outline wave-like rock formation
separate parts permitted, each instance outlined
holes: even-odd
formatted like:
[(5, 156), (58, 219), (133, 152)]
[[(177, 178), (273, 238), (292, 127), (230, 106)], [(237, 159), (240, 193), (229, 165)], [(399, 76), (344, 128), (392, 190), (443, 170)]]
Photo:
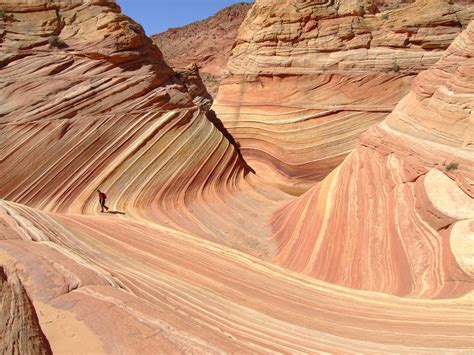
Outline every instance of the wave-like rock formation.
[(247, 13), (253, 4), (242, 2), (230, 6), (223, 9), (208, 18), (182, 27), (169, 29), (165, 32), (154, 35), (150, 37), (161, 50), (167, 63), (169, 63), (172, 67), (180, 69), (196, 63), (199, 68), (201, 77), (212, 97), (216, 97), (219, 84), (221, 78), (224, 73), (231, 50), (237, 36), (238, 30)]
[[(183, 84), (175, 78), (175, 74), (163, 61), (160, 52), (144, 34), (140, 26), (120, 13), (115, 2), (102, 2), (80, 5), (76, 3), (49, 2), (42, 5), (9, 4), (2, 4), (5, 30), (2, 36), (0, 96), (0, 164), (0, 194), (3, 198), (45, 210), (61, 212), (83, 212), (93, 192), (100, 187), (114, 196), (119, 207), (132, 203), (137, 210), (156, 201), (176, 200), (180, 192), (207, 191), (214, 180), (221, 180), (222, 186), (231, 185), (244, 171), (244, 165), (234, 148), (197, 107)], [(47, 43), (58, 40), (61, 45)]]
[(128, 220), (93, 216), (49, 215), (17, 204), (2, 202), (0, 206), (0, 220), (10, 238), (1, 242), (0, 257), (2, 264), (16, 267), (37, 307), (39, 320), (54, 352), (63, 352), (73, 349), (79, 353), (105, 352), (109, 353), (154, 352), (245, 353), (343, 351), (348, 352), (406, 352), (461, 351), (474, 347), (471, 335), (473, 313), (471, 300), (467, 297), (448, 300), (410, 300), (377, 293), (356, 291), (336, 286), (294, 273), (232, 249), (164, 227), (145, 225)]
[(289, 1), (257, 0), (242, 25), (228, 65), (229, 75), (223, 79), (213, 108), (226, 127), (240, 145), (243, 156), (258, 173), (273, 176), (277, 173), (294, 185), (302, 185), (303, 189), (315, 181), (319, 181), (337, 166), (355, 146), (357, 138), (371, 126), (385, 118), (403, 96), (407, 94), (414, 76), (439, 60), (443, 52), (474, 16), (473, 3), (442, 0), (420, 0), (412, 4), (399, 3), (399, 9), (389, 4), (386, 11), (380, 12), (372, 1), (305, 1), (293, 0)]
[(320, 184), (281, 210), (274, 217), (275, 237), (279, 244), (277, 260), (287, 267), (333, 283), (350, 287), (413, 297), (453, 297), (472, 291), (473, 276), (472, 261), (474, 222), (474, 70), (474, 21), (452, 44), (438, 63), (418, 76), (411, 91), (397, 106), (384, 122), (372, 128), (361, 137), (354, 152)]
[[(2, 305), (0, 331), (4, 352), (67, 353), (239, 353), (402, 352), (417, 353), (468, 351), (474, 347), (472, 335), (472, 235), (473, 231), (472, 78), (473, 25), (457, 40), (435, 68), (420, 75), (412, 91), (385, 122), (366, 133), (344, 163), (304, 195), (274, 177), (282, 174), (283, 166), (273, 175), (272, 163), (251, 160), (244, 141), (235, 138), (227, 120), (207, 109), (194, 70), (180, 78), (164, 61), (160, 50), (145, 36), (142, 28), (122, 13), (114, 1), (0, 1), (0, 274)], [(470, 13), (465, 5), (438, 5), (439, 24), (426, 14), (437, 49), (447, 45), (452, 35), (440, 36), (442, 29), (455, 32)], [(369, 20), (369, 16), (351, 16), (353, 0), (331, 7), (321, 4), (320, 9), (338, 9), (337, 17)], [(108, 194), (109, 213), (98, 213), (97, 188)], [(284, 1), (258, 1), (255, 8), (272, 14)], [(289, 8), (313, 8), (315, 2), (293, 1)], [(362, 93), (374, 79), (362, 69), (360, 76), (368, 75), (367, 85), (353, 83)], [(405, 72), (393, 75), (399, 85), (413, 74)], [(306, 148), (313, 134), (294, 137)], [(293, 82), (293, 99), (307, 95)], [(257, 28), (253, 22), (241, 28), (241, 35)], [(317, 178), (298, 175), (290, 176), (305, 183)], [(431, 60), (441, 54), (435, 50), (422, 53)], [(393, 22), (405, 10), (403, 6), (388, 19)], [(288, 12), (297, 28), (300, 17)], [(271, 74), (272, 81), (292, 79)], [(301, 79), (302, 90), (310, 84)], [(402, 88), (392, 95), (394, 103)], [(376, 11), (369, 4), (364, 12)], [(289, 58), (299, 59), (296, 51)]]
[[(141, 26), (122, 14), (115, 2), (70, 3), (37, 1), (30, 3), (1, 3), (4, 8), (0, 78), (0, 197), (46, 211), (65, 213), (97, 214), (97, 189), (107, 191), (114, 211), (164, 224), (259, 255), (272, 255), (271, 245), (261, 234), (270, 237), (271, 228), (260, 221), (271, 217), (271, 208), (255, 218), (254, 204), (264, 200), (267, 206), (286, 198), (285, 194), (262, 188), (252, 191), (253, 184), (241, 180), (250, 170), (236, 148), (223, 133), (224, 129), (207, 118), (204, 110), (195, 105), (186, 85), (164, 61), (158, 48), (145, 36)], [(237, 190), (252, 190), (247, 193), (233, 197)], [(236, 216), (232, 221), (226, 221), (229, 215)]]

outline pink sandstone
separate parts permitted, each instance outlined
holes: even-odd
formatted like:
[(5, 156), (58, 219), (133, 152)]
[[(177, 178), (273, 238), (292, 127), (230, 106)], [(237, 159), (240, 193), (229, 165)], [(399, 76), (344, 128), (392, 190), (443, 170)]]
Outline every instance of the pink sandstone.
[(340, 287), (297, 274), (226, 247), (160, 226), (148, 226), (124, 218), (68, 215), (51, 215), (17, 204), (2, 202), (0, 221), (8, 226), (9, 240), (1, 241), (0, 260), (6, 268), (17, 270), (34, 302), (40, 322), (54, 352), (62, 352), (68, 344), (78, 352), (116, 353), (121, 352), (242, 352), (246, 353), (335, 351), (354, 352), (408, 352), (457, 351), (474, 346), (470, 333), (473, 313), (468, 297), (445, 300), (414, 300)]
[(237, 35), (240, 26), (252, 4), (241, 2), (230, 6), (223, 9), (206, 19), (178, 28), (173, 28), (169, 29), (165, 32), (153, 35), (151, 39), (162, 51), (166, 62), (178, 70), (194, 64), (197, 65), (206, 87), (212, 96), (216, 96), (220, 80), (225, 71), (229, 55)]
[(472, 291), (472, 254), (459, 246), (472, 246), (472, 223), (474, 219), (474, 164), (473, 138), (474, 124), (471, 111), (474, 107), (474, 74), (472, 63), (474, 52), (474, 21), (451, 45), (438, 63), (417, 77), (410, 92), (382, 123), (372, 128), (359, 139), (356, 149), (321, 183), (279, 211), (273, 218), (275, 237), (279, 245), (276, 260), (282, 265), (326, 281), (350, 287), (413, 297), (455, 297)]
[(371, 126), (383, 120), (408, 91), (415, 75), (439, 60), (443, 52), (474, 16), (473, 3), (442, 0), (419, 0), (412, 4), (399, 1), (399, 9), (389, 4), (387, 10), (379, 9), (370, 1), (291, 1), (257, 0), (242, 25), (228, 65), (229, 75), (223, 79), (213, 108), (239, 144), (244, 158), (259, 173), (287, 180), (295, 191), (302, 191), (323, 178), (339, 164), (355, 146), (358, 137)]
[[(0, 313), (13, 327), (0, 326), (8, 352), (45, 352), (62, 353), (73, 350), (82, 353), (237, 353), (392, 352), (399, 353), (466, 352), (474, 348), (472, 333), (472, 216), (473, 187), (472, 82), (473, 23), (443, 52), (472, 15), (470, 3), (418, 2), (414, 5), (388, 6), (389, 19), (375, 13), (373, 2), (336, 1), (338, 8), (319, 4), (322, 36), (315, 36), (314, 20), (301, 28), (301, 14), (312, 9), (316, 2), (258, 0), (239, 33), (241, 39), (252, 33), (269, 38), (269, 51), (245, 52), (243, 43), (237, 42), (229, 68), (258, 58), (249, 75), (231, 74), (223, 92), (240, 84), (243, 96), (261, 95), (261, 118), (279, 112), (281, 125), (265, 138), (271, 143), (286, 142), (289, 136), (278, 129), (294, 131), (293, 142), (271, 159), (251, 157), (247, 144), (224, 116), (206, 115), (195, 71), (190, 70), (188, 78), (178, 78), (140, 26), (121, 13), (114, 1), (95, 0), (84, 2), (0, 0), (0, 231), (0, 264), (3, 274), (0, 298), (10, 311)], [(295, 47), (284, 39), (295, 34), (317, 42), (325, 38), (335, 50), (329, 54), (338, 69), (328, 76), (312, 70), (326, 60), (307, 53), (311, 46)], [(388, 31), (383, 25), (375, 30), (387, 31), (390, 48), (360, 48), (368, 32), (360, 28), (389, 23), (403, 27), (403, 18), (410, 22), (406, 31)], [(288, 163), (326, 146), (322, 166), (314, 160), (293, 166), (295, 174), (285, 175)], [(370, 122), (354, 130), (354, 125), (374, 106), (373, 123), (381, 120), (408, 90), (389, 117), (357, 138)], [(326, 109), (341, 102), (355, 104), (356, 118), (347, 125), (347, 106), (337, 121)], [(315, 112), (340, 145), (332, 148), (327, 135), (300, 128), (314, 123)], [(393, 64), (392, 58), (405, 59), (399, 73), (379, 74), (373, 67)], [(112, 213), (100, 214), (97, 202), (97, 187), (107, 192)], [(316, 92), (329, 107), (301, 109), (296, 103), (310, 102)], [(296, 83), (292, 75), (274, 73), (305, 68), (311, 73)], [(395, 49), (409, 33), (417, 36), (412, 48)], [(413, 75), (442, 57), (440, 62), (418, 76), (409, 90)], [(227, 106), (242, 116), (250, 106)], [(282, 57), (289, 63), (307, 63), (309, 67), (283, 66)], [(283, 50), (276, 52), (273, 40), (276, 32)], [(294, 105), (291, 118), (281, 103)], [(416, 9), (421, 13), (416, 20), (406, 9)], [(333, 167), (355, 146), (349, 156), (333, 171)], [(280, 23), (273, 17), (278, 10), (285, 22)], [(292, 10), (284, 14), (283, 2)], [(375, 58), (363, 59), (369, 52)]]

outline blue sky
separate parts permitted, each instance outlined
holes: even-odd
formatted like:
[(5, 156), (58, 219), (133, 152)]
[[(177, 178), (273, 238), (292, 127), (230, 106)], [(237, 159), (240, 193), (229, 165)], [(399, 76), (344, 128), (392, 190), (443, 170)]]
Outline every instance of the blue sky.
[[(174, 27), (178, 27), (209, 17), (221, 9), (232, 4), (244, 1), (242, 0), (117, 0), (117, 3), (121, 6), (122, 12), (129, 16), (142, 25), (148, 35), (165, 31), (169, 28)], [(248, 0), (244, 2), (252, 2)]]

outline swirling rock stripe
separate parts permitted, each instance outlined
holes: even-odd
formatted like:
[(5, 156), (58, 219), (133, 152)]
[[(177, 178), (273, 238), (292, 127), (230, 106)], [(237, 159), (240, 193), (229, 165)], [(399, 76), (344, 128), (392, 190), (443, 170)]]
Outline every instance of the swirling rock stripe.
[(470, 222), (474, 216), (473, 184), (474, 178), (474, 152), (472, 148), (472, 133), (474, 129), (471, 113), (474, 101), (472, 56), (474, 48), (474, 22), (455, 40), (439, 63), (416, 79), (411, 93), (399, 103), (393, 113), (382, 123), (371, 129), (360, 138), (357, 147), (341, 165), (320, 184), (276, 213), (273, 219), (275, 240), (279, 243), (276, 261), (283, 265), (326, 281), (354, 288), (385, 292), (401, 296), (418, 297), (452, 297), (472, 291), (472, 276), (467, 265), (473, 254), (460, 251), (458, 245), (470, 245)]
[[(473, 346), (469, 333), (473, 311), (467, 298), (439, 301), (403, 299), (385, 295), (342, 288), (294, 273), (232, 249), (163, 227), (152, 227), (129, 220), (88, 216), (49, 215), (20, 205), (2, 202), (1, 224), (12, 226), (9, 240), (3, 240), (0, 256), (5, 264), (20, 266), (20, 277), (28, 281), (25, 287), (41, 307), (52, 307), (66, 315), (74, 315), (78, 321), (71, 323), (70, 334), (85, 328), (91, 342), (98, 342), (97, 347), (106, 352), (135, 351), (153, 348), (161, 351), (238, 352), (266, 353), (270, 352), (361, 351), (429, 352), (436, 348), (442, 351), (462, 350)], [(59, 337), (52, 328), (45, 327), (46, 336)], [(39, 315), (40, 319), (48, 317), (46, 313)], [(88, 344), (84, 341), (76, 350)]]
[[(469, 73), (468, 56), (450, 54), (462, 71), (438, 68), (451, 90), (431, 94), (429, 80), (399, 104), (421, 105), (410, 124), (400, 112), (362, 137), (354, 153), (321, 183), (296, 200), (310, 181), (319, 179), (331, 169), (295, 170), (289, 175), (259, 159), (255, 175), (240, 154), (238, 144), (232, 142), (192, 103), (192, 98), (142, 30), (111, 1), (79, 2), (0, 2), (7, 16), (1, 16), (6, 30), (1, 32), (0, 73), (0, 196), (10, 201), (0, 201), (0, 263), (8, 272), (15, 271), (31, 300), (54, 353), (72, 348), (91, 353), (160, 352), (241, 352), (245, 353), (337, 351), (411, 352), (466, 351), (473, 347), (470, 255), (462, 252), (466, 235), (471, 234), (472, 158), (468, 132), (459, 140), (462, 125), (473, 121), (464, 114), (470, 110), (470, 82), (455, 79), (462, 73)], [(369, 85), (388, 89), (367, 119), (376, 122), (387, 108), (387, 100), (394, 104), (409, 81), (402, 81), (403, 72), (382, 77), (362, 74), (354, 81), (337, 71), (318, 76), (316, 86), (356, 88), (359, 81), (364, 91)], [(312, 121), (314, 117), (342, 119), (331, 95), (324, 96), (328, 106), (301, 107), (294, 83), (286, 82), (286, 75), (301, 76), (297, 65), (276, 75), (293, 99), (289, 106), (310, 119), (293, 120), (319, 134), (330, 136), (331, 129), (319, 129)], [(430, 11), (421, 13), (428, 41), (417, 39), (414, 45), (443, 48), (469, 15), (465, 8), (439, 4), (441, 27), (450, 29), (444, 37), (429, 29)], [(317, 8), (329, 19), (340, 18), (338, 27), (326, 22), (323, 39), (335, 31), (357, 28), (357, 36), (366, 34), (353, 15), (355, 2), (337, 2), (338, 8), (323, 3)], [(440, 106), (443, 101), (451, 124), (438, 124), (439, 116), (424, 124), (422, 105)], [(108, 193), (113, 214), (98, 216), (95, 193), (99, 187)], [(290, 20), (299, 24), (301, 11), (314, 11), (314, 3), (294, 1), (290, 7)], [(281, 127), (274, 129), (276, 141), (282, 139), (288, 107), (275, 109)], [(461, 54), (470, 46), (472, 28), (450, 49)], [(362, 110), (356, 104), (366, 99), (349, 89), (343, 91), (358, 116)], [(418, 69), (432, 63), (438, 56), (437, 50), (419, 55)], [(57, 33), (68, 48), (48, 48), (47, 39)], [(350, 66), (359, 59), (334, 54), (337, 62)], [(301, 152), (311, 152), (311, 134), (304, 138)], [(337, 164), (344, 156), (328, 148), (332, 164)], [(258, 1), (270, 10), (282, 7), (280, 2)], [(443, 164), (456, 159), (459, 169), (448, 172)], [(333, 138), (343, 151), (352, 147), (342, 139)], [(301, 274), (262, 260), (274, 257), (277, 250), (276, 262)], [(281, 176), (304, 184), (290, 188)], [(280, 210), (268, 224), (274, 210), (290, 200), (295, 200)], [(388, 92), (392, 78), (397, 78), (394, 92)], [(392, 49), (371, 52), (382, 57)], [(341, 42), (337, 38), (331, 45), (339, 51)], [(338, 265), (353, 265), (351, 273)], [(290, 167), (293, 161), (284, 159), (282, 166)], [(293, 33), (282, 29), (282, 39)], [(363, 36), (349, 45), (357, 47)], [(287, 52), (298, 62), (298, 53)], [(350, 54), (366, 55), (365, 49)], [(403, 299), (393, 294), (422, 299)], [(369, 59), (359, 69), (373, 64)], [(311, 20), (304, 31), (311, 32)], [(433, 88), (444, 86), (442, 79)]]
[[(242, 180), (248, 169), (236, 150), (216, 127), (194, 104), (184, 85), (162, 60), (160, 51), (145, 36), (130, 29), (133, 21), (116, 12), (116, 6), (113, 2), (68, 8), (65, 4), (51, 3), (52, 9), (42, 8), (27, 16), (30, 5), (23, 4), (25, 13), (14, 12), (15, 6), (5, 16), (18, 20), (5, 22), (9, 31), (4, 34), (5, 64), (1, 70), (0, 165), (0, 197), (44, 210), (65, 213), (97, 214), (96, 189), (106, 190), (113, 209), (135, 217), (166, 224), (212, 240), (217, 240), (254, 254), (271, 256), (272, 244), (260, 236), (270, 237), (271, 229), (264, 223), (271, 215), (271, 207), (257, 218), (253, 206), (259, 202), (264, 206), (273, 206), (288, 199), (287, 195), (263, 186), (256, 188), (255, 179)], [(64, 49), (49, 48), (45, 39), (57, 29), (56, 24), (65, 22), (59, 36), (70, 46)], [(90, 16), (98, 12), (101, 18), (100, 27)], [(51, 19), (51, 29), (44, 25), (44, 18)], [(22, 48), (27, 37), (32, 48)], [(88, 27), (92, 34), (86, 38), (84, 28)], [(33, 32), (31, 24), (43, 31)], [(228, 215), (234, 215), (236, 220), (228, 221)], [(114, 48), (110, 37), (117, 39)], [(247, 230), (256, 230), (251, 236)], [(56, 10), (61, 21), (56, 20)]]
[(339, 164), (355, 146), (358, 137), (372, 125), (381, 122), (408, 91), (415, 75), (438, 61), (444, 50), (474, 16), (474, 8), (466, 2), (451, 4), (446, 1), (420, 1), (379, 12), (371, 1), (282, 1), (258, 0), (248, 14), (239, 32), (228, 66), (228, 74), (221, 83), (213, 108), (240, 145), (244, 158), (252, 165), (263, 171), (276, 171), (290, 185), (310, 186), (323, 178)]

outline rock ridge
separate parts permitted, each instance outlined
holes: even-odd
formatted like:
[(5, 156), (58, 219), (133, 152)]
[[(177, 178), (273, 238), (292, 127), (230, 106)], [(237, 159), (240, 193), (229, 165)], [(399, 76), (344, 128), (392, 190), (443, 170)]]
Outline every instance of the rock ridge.
[(169, 29), (165, 32), (153, 35), (151, 38), (158, 47), (163, 51), (164, 55), (165, 61), (178, 70), (186, 67), (194, 63), (198, 66), (202, 78), (207, 89), (213, 98), (216, 97), (220, 79), (224, 73), (231, 50), (237, 35), (238, 30), (247, 13), (253, 4), (242, 2), (224, 8), (209, 18), (178, 28), (173, 28)]
[(316, 2), (258, 0), (249, 12), (241, 27), (228, 64), (229, 73), (223, 80), (213, 108), (231, 134), (241, 146), (242, 154), (257, 172), (288, 180), (288, 184), (305, 190), (315, 182), (319, 181), (335, 168), (355, 146), (357, 138), (371, 126), (382, 121), (408, 91), (416, 74), (428, 68), (441, 58), (443, 52), (474, 16), (473, 4), (443, 0), (419, 0), (413, 3), (393, 2), (384, 10), (380, 10), (370, 1), (350, 1)]
[(0, 351), (5, 354), (9, 353), (12, 354), (30, 353), (46, 355), (52, 354), (49, 344), (41, 329), (35, 309), (15, 271), (7, 271), (4, 266), (0, 265), (0, 298), (2, 306), (0, 310), (0, 340)]
[(275, 214), (273, 221), (276, 240), (279, 244), (276, 261), (283, 265), (323, 280), (348, 287), (388, 293), (406, 297), (451, 298), (472, 292), (472, 271), (469, 264), (473, 254), (464, 252), (463, 248), (471, 249), (474, 211), (474, 163), (472, 110), (474, 102), (472, 59), (474, 52), (474, 21), (453, 42), (437, 64), (418, 75), (409, 94), (401, 100), (393, 112), (380, 124), (371, 128), (359, 138), (357, 146), (344, 162), (319, 184)]

